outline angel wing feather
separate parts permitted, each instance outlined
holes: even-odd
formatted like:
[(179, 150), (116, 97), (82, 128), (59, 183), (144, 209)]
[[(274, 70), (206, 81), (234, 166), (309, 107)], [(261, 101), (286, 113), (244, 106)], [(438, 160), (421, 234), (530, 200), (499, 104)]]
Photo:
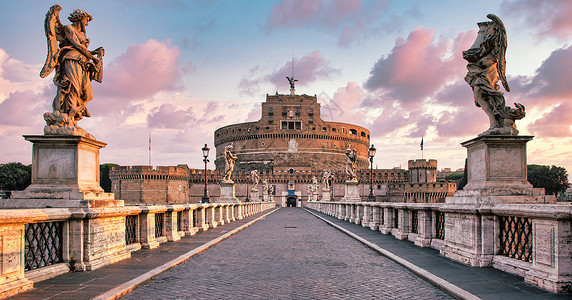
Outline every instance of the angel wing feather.
[(510, 92), (510, 88), (507, 81), (506, 74), (506, 60), (505, 56), (507, 47), (507, 39), (506, 30), (503, 23), (496, 15), (492, 14), (488, 14), (487, 18), (491, 19), (495, 24), (497, 28), (496, 29), (498, 36), (498, 50), (497, 57), (498, 61), (497, 68), (497, 72), (500, 80), (507, 92)]
[(57, 59), (59, 54), (58, 41), (62, 41), (64, 37), (63, 32), (63, 26), (59, 18), (59, 13), (63, 7), (57, 4), (51, 7), (46, 14), (44, 25), (45, 32), (47, 39), (48, 52), (45, 63), (40, 73), (40, 77), (44, 78), (50, 74), (53, 70), (57, 63)]

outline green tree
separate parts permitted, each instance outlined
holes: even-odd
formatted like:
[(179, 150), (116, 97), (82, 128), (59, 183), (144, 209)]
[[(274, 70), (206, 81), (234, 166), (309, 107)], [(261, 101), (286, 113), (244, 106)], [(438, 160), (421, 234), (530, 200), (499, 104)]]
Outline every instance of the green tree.
[(116, 167), (120, 165), (117, 164), (109, 163), (107, 164), (101, 164), (100, 167), (100, 185), (105, 192), (111, 192), (111, 181), (109, 177), (109, 173), (112, 167)]
[(457, 190), (463, 190), (465, 186), (468, 182), (468, 168), (467, 159), (465, 159), (464, 171), (457, 185)]
[(0, 189), (7, 190), (24, 190), (31, 182), (31, 165), (26, 166), (18, 162), (11, 162), (0, 166)]
[(463, 173), (454, 173), (447, 176), (446, 175), (446, 180), (449, 181), (455, 181), (455, 182), (462, 179), (464, 177)]
[(536, 188), (544, 188), (546, 193), (552, 195), (557, 195), (565, 191), (568, 187), (568, 175), (566, 169), (558, 166), (528, 165), (527, 168), (528, 173), (527, 180)]

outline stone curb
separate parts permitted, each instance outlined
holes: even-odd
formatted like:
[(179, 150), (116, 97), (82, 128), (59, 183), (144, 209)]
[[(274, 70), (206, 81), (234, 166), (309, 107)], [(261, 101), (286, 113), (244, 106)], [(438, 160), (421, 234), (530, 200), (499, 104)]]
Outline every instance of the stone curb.
[(305, 208), (304, 209), (309, 213), (322, 220), (331, 226), (339, 230), (377, 252), (401, 265), (415, 274), (446, 292), (457, 299), (468, 299), (472, 300), (481, 299), (475, 295), (421, 268), (398, 256), (387, 250), (382, 248), (375, 244), (370, 242), (363, 238), (343, 228)]
[(189, 259), (193, 256), (202, 252), (212, 246), (218, 243), (243, 229), (264, 218), (268, 215), (275, 212), (278, 208), (275, 208), (269, 212), (239, 227), (216, 238), (170, 261), (135, 278), (104, 293), (91, 299), (102, 300), (106, 300), (117, 299), (131, 291), (138, 286), (153, 278), (153, 277), (162, 273), (177, 265), (182, 263)]

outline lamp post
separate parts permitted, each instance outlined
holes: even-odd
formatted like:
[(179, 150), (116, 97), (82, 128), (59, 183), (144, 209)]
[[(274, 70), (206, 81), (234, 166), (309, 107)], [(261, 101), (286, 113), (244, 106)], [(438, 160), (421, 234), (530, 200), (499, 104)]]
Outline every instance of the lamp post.
[(206, 143), (205, 145), (202, 149), (204, 159), (203, 160), (204, 164), (205, 162), (205, 179), (204, 194), (202, 198), (201, 203), (208, 203), (210, 202), (209, 199), (207, 192), (207, 164), (209, 161), (207, 157), (208, 157), (210, 149), (206, 146), (208, 145)]
[(372, 144), (368, 151), (370, 162), (371, 167), (370, 170), (370, 193), (367, 199), (368, 202), (375, 202), (376, 200), (375, 196), (373, 192), (373, 159), (376, 153), (376, 149), (375, 149), (373, 144)]

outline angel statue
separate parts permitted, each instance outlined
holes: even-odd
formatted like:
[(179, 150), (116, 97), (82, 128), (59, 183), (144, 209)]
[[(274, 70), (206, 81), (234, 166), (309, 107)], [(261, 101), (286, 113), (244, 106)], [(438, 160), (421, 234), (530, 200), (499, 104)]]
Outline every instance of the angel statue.
[(253, 182), (253, 185), (252, 189), (255, 190), (256, 190), (259, 182), (259, 174), (258, 170), (252, 170), (251, 173), (251, 178)]
[(329, 190), (331, 185), (331, 180), (332, 174), (331, 170), (324, 170), (323, 173), (322, 177), (323, 189), (325, 190)]
[(525, 107), (519, 103), (515, 103), (515, 108), (505, 106), (505, 99), (498, 83), (500, 81), (507, 92), (510, 92), (505, 73), (506, 67), (505, 53), (507, 46), (507, 40), (505, 27), (501, 20), (494, 14), (490, 14), (486, 16), (493, 21), (478, 23), (479, 29), (477, 37), (471, 48), (463, 52), (463, 58), (469, 62), (467, 66), (468, 72), (464, 80), (472, 87), (474, 95), (474, 100), (477, 107), (481, 107), (489, 117), (490, 123), (490, 128), (479, 135), (517, 135), (518, 131), (515, 124), (515, 120), (521, 120), (525, 115)]
[(319, 188), (319, 184), (317, 178), (314, 176), (313, 175), (312, 182), (312, 195), (317, 194)]
[(352, 149), (351, 150), (350, 145), (348, 145), (345, 153), (346, 155), (346, 174), (349, 176), (348, 181), (352, 181), (357, 182), (357, 176), (355, 172), (356, 168), (357, 157), (357, 153), (356, 149)]
[(103, 66), (102, 61), (104, 49), (100, 47), (92, 51), (88, 51), (89, 40), (86, 36), (85, 26), (93, 19), (91, 15), (80, 9), (74, 10), (68, 18), (73, 24), (63, 25), (59, 18), (59, 13), (62, 7), (56, 4), (50, 8), (46, 15), (44, 26), (47, 39), (48, 51), (46, 61), (40, 73), (40, 77), (45, 78), (55, 69), (54, 83), (57, 88), (57, 92), (52, 105), (53, 113), (45, 113), (44, 118), (47, 124), (44, 130), (44, 134), (59, 135), (79, 135), (94, 138), (77, 125), (77, 121), (90, 115), (86, 107), (87, 103), (93, 99), (91, 80), (102, 81)]
[(262, 184), (263, 191), (263, 195), (267, 195), (268, 193), (269, 187), (267, 179), (263, 179)]
[(288, 80), (290, 85), (290, 89), (294, 90), (295, 88), (295, 82), (299, 81), (295, 79), (294, 80), (294, 76), (290, 77), (287, 77), (286, 75), (287, 80)]
[(225, 173), (223, 178), (223, 182), (228, 183), (235, 183), (231, 180), (231, 176), (234, 169), (235, 162), (237, 158), (237, 156), (232, 153), (233, 149), (233, 144), (231, 143), (225, 147), (224, 153), (225, 157), (226, 164), (225, 169)]

